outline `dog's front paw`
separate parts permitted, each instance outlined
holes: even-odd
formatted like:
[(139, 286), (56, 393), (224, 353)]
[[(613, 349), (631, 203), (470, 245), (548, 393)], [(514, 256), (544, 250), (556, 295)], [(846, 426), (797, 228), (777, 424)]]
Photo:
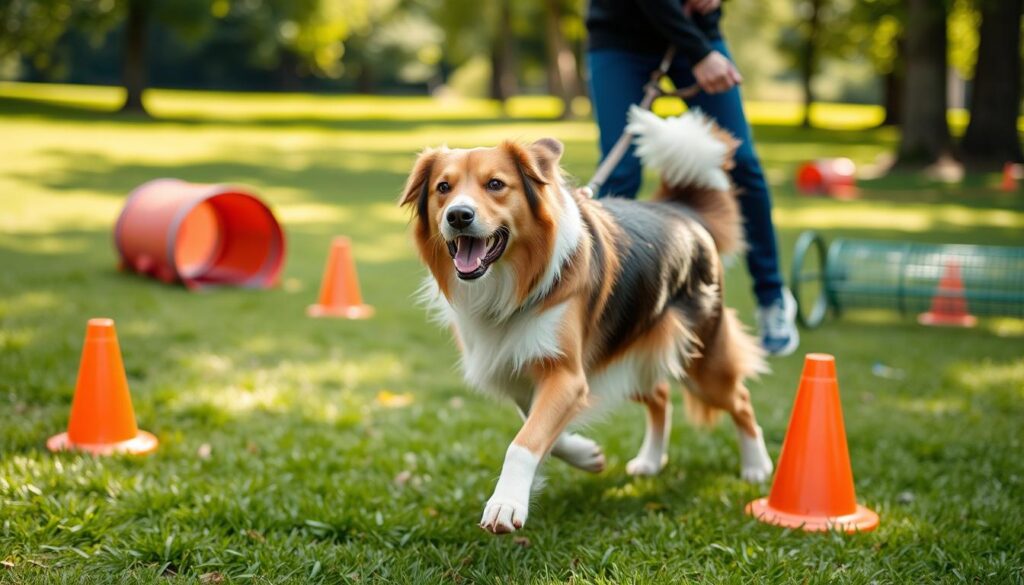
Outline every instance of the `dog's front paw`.
[(772, 460), (768, 459), (756, 463), (744, 464), (741, 469), (741, 478), (750, 483), (758, 484), (767, 482), (771, 477), (773, 470)]
[(555, 457), (579, 469), (595, 473), (602, 472), (607, 462), (600, 446), (592, 440), (577, 434), (563, 434), (556, 442), (552, 449), (551, 454)]
[(507, 500), (500, 500), (493, 498), (486, 505), (480, 524), (481, 528), (494, 534), (510, 533), (523, 527), (527, 518), (528, 510), (528, 504)]
[(632, 476), (651, 476), (656, 475), (664, 468), (667, 463), (667, 455), (663, 455), (657, 459), (645, 454), (641, 454), (628, 462), (626, 466), (627, 473)]

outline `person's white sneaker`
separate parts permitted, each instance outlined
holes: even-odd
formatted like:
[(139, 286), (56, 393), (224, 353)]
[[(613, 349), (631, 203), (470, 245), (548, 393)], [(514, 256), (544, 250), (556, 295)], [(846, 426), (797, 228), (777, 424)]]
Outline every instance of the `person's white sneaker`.
[(783, 288), (783, 298), (772, 305), (757, 308), (757, 319), (762, 347), (772, 356), (785, 356), (794, 352), (799, 344), (799, 334), (795, 321), (797, 308), (795, 300), (788, 288)]

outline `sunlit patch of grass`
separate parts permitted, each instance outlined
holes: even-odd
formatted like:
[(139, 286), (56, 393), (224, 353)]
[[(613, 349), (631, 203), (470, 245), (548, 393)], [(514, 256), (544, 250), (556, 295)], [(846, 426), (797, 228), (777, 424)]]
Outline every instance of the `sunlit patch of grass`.
[(1005, 318), (997, 318), (989, 320), (989, 328), (995, 334), (1001, 337), (1024, 337), (1024, 319), (1004, 317)]
[(1020, 398), (1024, 398), (1024, 356), (1018, 359), (1004, 364), (988, 363), (966, 365), (960, 366), (954, 373), (956, 382), (972, 392), (980, 392), (995, 388), (1002, 388), (1017, 393)]
[(906, 399), (895, 404), (892, 406), (910, 413), (921, 414), (935, 416), (945, 416), (963, 413), (966, 407), (966, 402), (961, 398), (933, 398), (929, 399)]
[[(449, 120), (502, 117), (503, 113), (513, 118), (553, 118), (561, 115), (562, 107), (559, 99), (549, 96), (521, 96), (510, 99), (504, 111), (498, 102), (491, 100), (449, 97), (435, 99), (428, 97), (344, 96), (304, 94), (205, 92), (199, 101), (195, 92), (152, 88), (145, 95), (146, 106), (155, 117), (188, 118), (223, 121), (272, 120), (291, 120), (305, 118), (321, 121), (340, 120)], [(115, 111), (124, 100), (123, 88), (94, 86), (10, 83), (0, 83), (0, 95), (18, 99), (29, 99), (45, 103), (78, 107), (101, 112)]]
[(0, 317), (9, 316), (19, 316), (42, 312), (53, 308), (61, 302), (59, 294), (49, 291), (24, 291), (0, 299)]
[[(884, 117), (884, 110), (878, 106), (870, 105), (840, 104), (822, 103), (813, 105), (811, 112), (811, 121), (816, 127), (840, 130), (871, 128), (881, 123)], [(801, 104), (793, 103), (766, 103), (752, 102), (747, 109), (751, 122), (755, 124), (796, 126), (803, 122), (803, 108)]]
[(0, 330), (0, 351), (13, 352), (21, 350), (31, 343), (33, 336), (33, 330), (23, 328), (21, 329), (11, 328)]
[(836, 228), (877, 230), (896, 230), (906, 232), (921, 232), (932, 231), (941, 226), (950, 226), (969, 229), (978, 229), (988, 227), (1015, 229), (1024, 225), (1024, 212), (1002, 209), (982, 210), (951, 204), (921, 205), (907, 205), (880, 215), (876, 203), (845, 202), (841, 203), (817, 203), (807, 199), (806, 202), (780, 215), (776, 223), (785, 227), (795, 229), (815, 229), (824, 230)]
[(323, 203), (307, 202), (282, 206), (277, 216), (280, 222), (290, 225), (300, 225), (304, 223), (321, 223), (325, 221), (336, 222), (351, 221), (352, 211), (341, 206)]

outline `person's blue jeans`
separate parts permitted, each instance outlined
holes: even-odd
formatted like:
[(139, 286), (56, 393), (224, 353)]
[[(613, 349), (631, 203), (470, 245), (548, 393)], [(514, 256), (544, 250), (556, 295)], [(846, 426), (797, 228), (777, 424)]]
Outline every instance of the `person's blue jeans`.
[[(687, 106), (701, 110), (742, 141), (735, 155), (735, 167), (730, 174), (741, 193), (739, 197), (748, 246), (746, 258), (758, 304), (766, 307), (782, 298), (782, 286), (776, 240), (771, 213), (771, 199), (768, 186), (753, 146), (751, 131), (744, 114), (739, 88), (735, 87), (727, 92), (716, 94), (701, 93), (687, 100)], [(644, 92), (644, 86), (660, 63), (661, 55), (641, 53), (615, 49), (599, 49), (588, 52), (590, 92), (599, 129), (602, 158), (611, 150), (625, 129), (628, 106), (641, 102)], [(632, 146), (598, 193), (598, 197), (612, 195), (622, 197), (635, 198), (642, 182), (641, 164)], [(685, 57), (676, 57), (668, 73), (677, 88), (689, 87), (695, 83), (690, 64)], [(729, 53), (723, 40), (712, 41), (713, 48), (728, 57)]]

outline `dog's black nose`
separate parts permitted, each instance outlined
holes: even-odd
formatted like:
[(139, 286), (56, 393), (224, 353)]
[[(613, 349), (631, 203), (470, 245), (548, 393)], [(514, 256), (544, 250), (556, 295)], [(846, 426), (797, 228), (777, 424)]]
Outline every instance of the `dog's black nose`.
[(450, 207), (445, 215), (448, 222), (453, 228), (462, 229), (470, 225), (475, 217), (475, 212), (471, 207), (463, 205), (459, 205)]

